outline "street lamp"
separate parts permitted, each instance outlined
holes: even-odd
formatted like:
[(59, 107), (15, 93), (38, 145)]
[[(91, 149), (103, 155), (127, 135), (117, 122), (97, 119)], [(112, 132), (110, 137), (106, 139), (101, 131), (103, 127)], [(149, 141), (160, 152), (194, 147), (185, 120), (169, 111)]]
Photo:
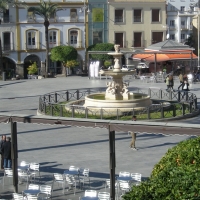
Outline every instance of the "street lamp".
[(90, 12), (89, 6), (85, 4), (87, 3), (85, 1), (87, 0), (84, 0), (84, 4), (82, 8), (81, 7), (79, 12), (82, 12), (80, 13), (84, 12), (84, 52), (83, 67), (83, 71), (87, 70), (86, 69), (87, 58), (86, 57), (86, 13), (89, 14)]

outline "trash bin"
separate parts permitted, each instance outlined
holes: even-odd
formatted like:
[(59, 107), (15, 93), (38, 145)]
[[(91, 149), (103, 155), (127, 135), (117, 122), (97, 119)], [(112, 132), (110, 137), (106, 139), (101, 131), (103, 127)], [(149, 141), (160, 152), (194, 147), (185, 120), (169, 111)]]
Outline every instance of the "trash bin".
[(5, 81), (6, 81), (6, 72), (2, 72), (2, 80)]

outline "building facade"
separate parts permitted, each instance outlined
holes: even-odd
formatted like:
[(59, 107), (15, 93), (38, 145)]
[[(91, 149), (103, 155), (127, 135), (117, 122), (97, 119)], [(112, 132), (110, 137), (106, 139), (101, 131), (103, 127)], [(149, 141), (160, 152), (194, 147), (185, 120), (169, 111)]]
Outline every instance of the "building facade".
[[(45, 63), (46, 61), (45, 50), (46, 52), (44, 19), (38, 15), (35, 15), (27, 9), (19, 5), (14, 7), (10, 6), (6, 13), (2, 13), (1, 33), (3, 58), (3, 68), (9, 78), (17, 74), (22, 78), (27, 78), (27, 68), (32, 62), (36, 62), (38, 67), (38, 73), (42, 75), (45, 71)], [(50, 49), (56, 46), (62, 45), (73, 46), (78, 50), (78, 59), (81, 66), (83, 65), (85, 58), (86, 38), (85, 36), (87, 31), (85, 28), (86, 20), (84, 8), (87, 6), (87, 1), (75, 0), (70, 2), (63, 0), (52, 0), (51, 3), (56, 3), (61, 10), (57, 11), (56, 14), (49, 19), (50, 24), (48, 40)], [(65, 70), (60, 62), (50, 62), (48, 69), (48, 73), (53, 74), (64, 74)], [(28, 7), (34, 6), (35, 8), (41, 0), (25, 0)]]
[(177, 1), (173, 0), (168, 0), (167, 3), (167, 24), (166, 28), (168, 31), (169, 35), (169, 39), (174, 40), (177, 42), (183, 43), (187, 42), (186, 41), (190, 36), (193, 32), (192, 18), (198, 13), (199, 7), (198, 9), (199, 4), (197, 0), (181, 0)]

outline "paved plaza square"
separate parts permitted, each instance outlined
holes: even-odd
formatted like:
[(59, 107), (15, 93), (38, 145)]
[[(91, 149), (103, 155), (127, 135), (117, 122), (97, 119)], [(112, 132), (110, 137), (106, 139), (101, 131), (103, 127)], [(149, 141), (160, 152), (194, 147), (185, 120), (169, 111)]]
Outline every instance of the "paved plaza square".
[[(52, 184), (53, 173), (63, 173), (71, 164), (79, 167), (86, 167), (90, 169), (91, 188), (100, 191), (104, 191), (104, 183), (106, 178), (109, 178), (109, 143), (108, 130), (99, 128), (73, 127), (68, 127), (57, 125), (30, 124), (17, 123), (18, 137), (18, 161), (36, 162), (40, 163), (41, 180), (35, 179), (38, 184)], [(105, 79), (100, 80), (98, 79), (95, 80), (84, 77), (71, 76), (66, 78), (57, 78), (37, 80), (25, 80), (0, 82), (0, 114), (17, 114), (36, 115), (39, 96), (49, 92), (71, 89), (86, 88), (105, 87), (106, 83)], [(121, 171), (137, 172), (142, 173), (143, 180), (149, 176), (154, 166), (168, 150), (179, 142), (188, 138), (188, 136), (167, 136), (159, 134), (148, 133), (148, 129), (145, 133), (138, 134), (136, 144), (138, 151), (134, 151), (129, 148), (131, 137), (127, 132), (116, 132), (116, 175)], [(53, 192), (53, 199), (67, 199), (76, 200), (84, 193), (78, 186), (75, 196), (72, 190), (66, 191), (63, 196), (61, 186), (56, 185)], [(11, 180), (7, 179), (3, 187), (3, 171), (0, 171), (0, 193), (3, 199), (10, 199), (13, 189)], [(130, 87), (135, 87), (144, 88), (153, 87), (166, 88), (165, 83), (145, 83), (138, 80), (134, 80), (130, 83)], [(179, 125), (190, 124), (199, 124), (199, 116), (192, 119), (181, 120), (172, 122)], [(0, 123), (1, 134), (10, 135), (10, 123), (6, 124)], [(199, 99), (200, 94), (199, 89), (199, 84), (192, 84), (191, 92), (195, 93)], [(25, 182), (19, 186), (19, 192), (23, 191), (26, 187)], [(178, 80), (175, 84), (176, 89), (179, 84)], [(87, 183), (85, 189), (90, 187)]]

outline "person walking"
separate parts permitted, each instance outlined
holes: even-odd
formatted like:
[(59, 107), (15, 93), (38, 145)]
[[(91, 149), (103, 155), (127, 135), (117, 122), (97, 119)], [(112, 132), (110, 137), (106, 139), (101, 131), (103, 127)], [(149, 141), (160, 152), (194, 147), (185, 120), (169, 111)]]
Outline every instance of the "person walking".
[(1, 161), (1, 169), (4, 169), (4, 159), (2, 149), (3, 145), (6, 141), (6, 135), (2, 135), (2, 138), (0, 142), (0, 147)]
[(6, 141), (3, 145), (2, 149), (4, 160), (4, 168), (12, 168), (11, 153), (11, 139), (12, 138), (8, 137), (7, 136)]
[(171, 75), (169, 75), (169, 86), (168, 90), (171, 90), (169, 89), (173, 90), (174, 83), (173, 76)]
[(165, 82), (167, 86), (166, 92), (167, 91), (169, 90), (169, 76), (168, 74), (165, 80)]
[[(130, 145), (130, 148), (133, 150), (137, 150), (135, 143), (136, 141), (136, 133), (131, 131), (130, 131), (132, 138)], [(136, 121), (137, 120), (135, 115), (134, 117), (133, 115), (132, 121)]]
[(178, 87), (178, 91), (181, 87), (182, 92), (183, 91), (184, 92), (182, 97), (183, 99), (185, 95), (186, 97), (186, 101), (188, 97), (189, 85), (188, 81), (185, 79), (183, 83)]

